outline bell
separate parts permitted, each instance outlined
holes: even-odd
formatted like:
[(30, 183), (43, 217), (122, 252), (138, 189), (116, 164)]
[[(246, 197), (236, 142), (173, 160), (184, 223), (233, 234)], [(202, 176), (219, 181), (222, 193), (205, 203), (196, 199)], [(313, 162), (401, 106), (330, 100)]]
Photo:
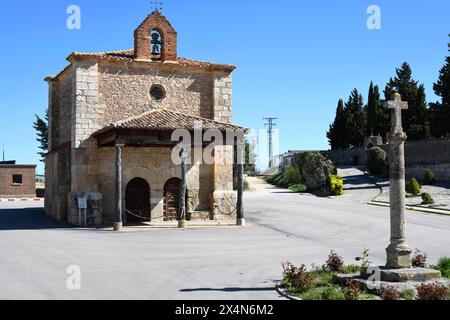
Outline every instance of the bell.
[(152, 53), (153, 55), (157, 55), (160, 54), (160, 49), (158, 45), (153, 45), (152, 48)]

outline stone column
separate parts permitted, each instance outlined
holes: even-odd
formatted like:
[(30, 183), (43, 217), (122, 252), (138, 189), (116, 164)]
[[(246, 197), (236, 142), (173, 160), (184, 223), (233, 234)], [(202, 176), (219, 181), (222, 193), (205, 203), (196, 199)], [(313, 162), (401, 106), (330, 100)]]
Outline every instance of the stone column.
[(179, 202), (180, 209), (179, 228), (184, 228), (187, 226), (186, 217), (187, 216), (186, 211), (186, 203), (187, 181), (187, 171), (186, 162), (188, 155), (184, 148), (181, 153), (181, 174), (180, 197)]
[(245, 151), (245, 143), (242, 138), (238, 140), (237, 145), (237, 175), (238, 183), (237, 202), (236, 206), (237, 220), (237, 226), (245, 226), (245, 218), (243, 202), (244, 186), (243, 173), (244, 175)]
[(121, 231), (123, 226), (123, 217), (122, 194), (122, 147), (125, 145), (120, 144), (116, 144), (115, 151), (116, 149), (115, 168), (116, 183), (115, 188), (115, 201), (116, 217), (116, 221), (114, 224), (114, 231)]
[(390, 212), (391, 234), (390, 244), (386, 250), (387, 254), (387, 262), (386, 267), (392, 269), (411, 268), (411, 250), (406, 243), (405, 226), (405, 199), (406, 195), (405, 186), (405, 164), (404, 143), (408, 139), (402, 127), (402, 123), (401, 110), (408, 109), (408, 102), (402, 102), (400, 94), (395, 94), (392, 101), (388, 101), (385, 105), (387, 108), (392, 109), (392, 127), (389, 135), (390, 151)]

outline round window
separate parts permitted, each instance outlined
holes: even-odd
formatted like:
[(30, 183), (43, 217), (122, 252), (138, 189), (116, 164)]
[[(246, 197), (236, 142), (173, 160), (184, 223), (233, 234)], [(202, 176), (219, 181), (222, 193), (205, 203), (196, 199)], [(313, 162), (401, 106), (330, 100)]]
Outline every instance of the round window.
[(150, 90), (150, 94), (151, 98), (155, 101), (161, 101), (165, 98), (166, 94), (164, 87), (160, 85), (153, 85)]

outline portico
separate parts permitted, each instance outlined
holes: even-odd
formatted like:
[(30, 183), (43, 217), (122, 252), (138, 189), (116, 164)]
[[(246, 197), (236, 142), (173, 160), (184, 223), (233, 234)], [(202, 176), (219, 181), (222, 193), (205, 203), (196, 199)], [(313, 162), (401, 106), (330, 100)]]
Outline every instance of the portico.
[[(243, 139), (244, 128), (206, 119), (202, 119), (167, 111), (155, 110), (133, 118), (112, 124), (94, 134), (98, 146), (100, 177), (99, 186), (116, 186), (113, 192), (103, 192), (104, 210), (113, 213), (107, 219), (125, 223), (136, 220), (157, 222), (178, 220), (181, 207), (179, 191), (183, 180), (181, 161), (179, 154), (183, 145), (189, 154), (186, 164), (186, 180), (187, 190), (185, 203), (187, 219), (236, 219), (237, 209), (238, 190), (233, 190), (233, 172), (234, 146)], [(180, 129), (194, 137), (197, 126), (202, 127), (200, 143), (186, 144), (174, 139), (174, 132)], [(203, 139), (204, 133), (211, 129), (221, 134), (221, 144)], [(227, 193), (231, 201), (228, 208), (217, 208), (220, 197), (216, 199), (215, 195)], [(206, 163), (204, 156), (209, 150), (213, 150), (213, 163)], [(224, 184), (223, 165), (229, 167), (228, 182)], [(224, 163), (219, 157), (228, 157), (228, 163)], [(227, 141), (227, 135), (237, 137), (231, 141)], [(141, 194), (137, 199), (130, 192)], [(108, 204), (115, 203), (115, 208)], [(214, 172), (221, 173), (214, 176)], [(202, 156), (196, 159), (196, 155)], [(236, 169), (235, 174), (240, 172)], [(117, 190), (121, 191), (116, 195)], [(113, 193), (116, 198), (112, 198)]]

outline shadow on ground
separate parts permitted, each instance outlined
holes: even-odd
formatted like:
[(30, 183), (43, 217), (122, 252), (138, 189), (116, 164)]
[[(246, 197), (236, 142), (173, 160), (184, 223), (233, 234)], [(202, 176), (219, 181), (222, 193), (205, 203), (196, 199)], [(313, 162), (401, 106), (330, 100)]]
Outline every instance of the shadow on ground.
[(71, 228), (71, 226), (57, 222), (44, 215), (44, 210), (41, 208), (22, 208), (20, 209), (0, 209), (0, 231), (11, 230), (29, 230), (52, 229), (66, 229)]
[(228, 288), (204, 288), (184, 289), (180, 290), (180, 292), (191, 292), (210, 291), (231, 292), (241, 292), (245, 291), (250, 292), (271, 291), (275, 291), (275, 287), (257, 288), (246, 288), (234, 287), (230, 287)]

